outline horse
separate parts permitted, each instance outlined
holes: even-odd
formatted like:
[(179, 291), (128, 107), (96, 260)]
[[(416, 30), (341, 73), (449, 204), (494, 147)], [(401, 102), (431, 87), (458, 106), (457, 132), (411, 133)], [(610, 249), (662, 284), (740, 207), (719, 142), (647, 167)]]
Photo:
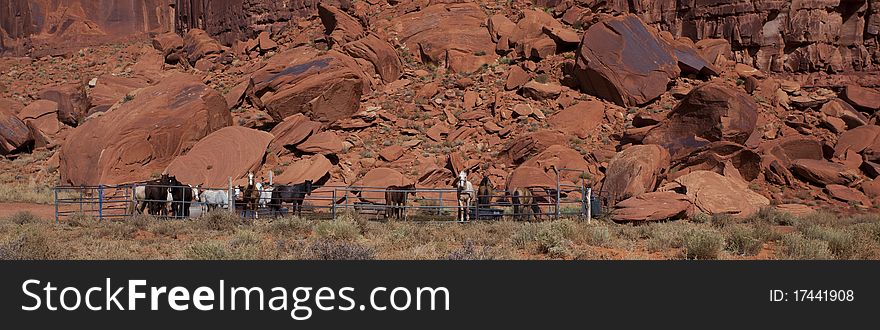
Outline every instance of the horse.
[(261, 208), (266, 208), (271, 200), (271, 195), (273, 188), (267, 183), (256, 182), (256, 187), (259, 193), (258, 206)]
[(475, 193), (472, 183), (467, 180), (467, 175), (463, 170), (460, 174), (455, 186), (456, 187), (458, 206), (458, 210), (457, 221), (466, 222), (469, 220), (469, 210), (470, 206), (473, 201)]
[(170, 183), (171, 181), (169, 192), (171, 196), (171, 208), (173, 216), (177, 218), (190, 217), (190, 204), (198, 197), (193, 194), (197, 192), (191, 186), (185, 185), (179, 181), (174, 176), (170, 176)]
[(528, 188), (515, 188), (512, 193), (511, 200), (513, 207), (514, 217), (520, 219), (529, 220), (530, 214), (525, 213), (530, 210), (531, 216), (533, 216), (538, 221), (541, 210), (537, 202), (536, 198)]
[(400, 220), (402, 214), (405, 221), (407, 218), (406, 207), (408, 193), (415, 197), (416, 191), (415, 193), (416, 188), (414, 183), (406, 185), (400, 186), (391, 185), (387, 187), (385, 193), (386, 206), (385, 213), (386, 219), (390, 219), (393, 217)]
[[(138, 214), (143, 214), (145, 208), (147, 208), (147, 212), (152, 215), (167, 215), (167, 210), (164, 206), (168, 198), (169, 186), (171, 185), (170, 176), (166, 174), (162, 174), (160, 178), (145, 182), (143, 186), (136, 186), (135, 191), (133, 195), (135, 207)], [(144, 202), (139, 204), (139, 200)]]
[(248, 184), (244, 187), (240, 187), (241, 195), (241, 199), (245, 216), (248, 216), (252, 211), (255, 217), (253, 218), (257, 218), (257, 205), (260, 193), (256, 186), (253, 173), (249, 172), (248, 175)]
[(200, 195), (199, 201), (205, 205), (204, 210), (208, 212), (214, 211), (218, 208), (228, 208), (229, 199), (228, 198), (228, 194), (226, 190), (203, 190)]
[(306, 196), (310, 195), (313, 189), (312, 180), (307, 180), (303, 183), (294, 185), (279, 185), (274, 188), (271, 193), (270, 203), (270, 207), (274, 216), (281, 214), (281, 210), (283, 203), (292, 203), (294, 214), (301, 217), (302, 205)]
[[(494, 187), (488, 176), (484, 176), (481, 181), (478, 187), (477, 196), (477, 202), (478, 208), (491, 207), (492, 200), (494, 192)], [(479, 214), (476, 215), (479, 217)]]

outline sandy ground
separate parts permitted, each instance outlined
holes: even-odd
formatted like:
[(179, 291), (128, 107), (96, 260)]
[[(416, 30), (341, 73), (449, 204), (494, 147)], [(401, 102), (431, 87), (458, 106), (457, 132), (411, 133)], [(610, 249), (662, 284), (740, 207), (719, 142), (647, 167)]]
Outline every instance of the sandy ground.
[(0, 218), (4, 218), (21, 211), (28, 211), (41, 218), (45, 219), (54, 220), (54, 205), (25, 203), (11, 203), (5, 202), (0, 204)]

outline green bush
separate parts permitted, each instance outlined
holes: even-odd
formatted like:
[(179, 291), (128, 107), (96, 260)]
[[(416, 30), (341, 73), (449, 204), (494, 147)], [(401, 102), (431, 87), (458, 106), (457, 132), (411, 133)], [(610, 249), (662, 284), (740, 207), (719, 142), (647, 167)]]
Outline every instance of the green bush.
[(745, 225), (734, 225), (726, 229), (727, 235), (727, 249), (736, 254), (741, 255), (756, 255), (761, 249), (764, 242), (762, 238), (756, 233), (756, 229)]
[(783, 254), (786, 259), (811, 260), (829, 260), (834, 258), (830, 250), (827, 242), (821, 240), (805, 238), (801, 233), (791, 233), (783, 236)]
[(717, 259), (718, 256), (723, 246), (723, 239), (720, 233), (714, 230), (697, 228), (689, 231), (683, 236), (683, 246), (685, 250), (685, 257), (688, 259)]
[(360, 230), (355, 222), (342, 219), (335, 219), (337, 220), (321, 221), (315, 225), (314, 230), (317, 236), (323, 238), (338, 240), (352, 241), (360, 236)]

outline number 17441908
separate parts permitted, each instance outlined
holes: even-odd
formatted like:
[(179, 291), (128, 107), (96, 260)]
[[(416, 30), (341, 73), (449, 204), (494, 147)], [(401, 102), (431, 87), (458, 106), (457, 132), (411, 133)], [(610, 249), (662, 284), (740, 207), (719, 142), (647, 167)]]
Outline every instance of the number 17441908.
[(851, 302), (855, 300), (854, 291), (850, 290), (837, 289), (829, 290), (824, 289), (822, 290), (802, 289), (796, 290), (781, 290), (775, 289), (770, 291), (770, 302), (777, 302)]

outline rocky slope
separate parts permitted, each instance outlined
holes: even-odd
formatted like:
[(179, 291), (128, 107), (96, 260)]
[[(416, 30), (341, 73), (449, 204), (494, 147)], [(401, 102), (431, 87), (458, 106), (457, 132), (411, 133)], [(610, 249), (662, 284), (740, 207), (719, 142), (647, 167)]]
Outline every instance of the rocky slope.
[[(874, 180), (880, 173), (880, 134), (875, 113), (880, 107), (875, 2), (691, 1), (684, 2), (608, 1), (467, 2), (463, 1), (369, 1), (345, 2), (236, 0), (162, 2), (147, 16), (175, 17), (173, 26), (142, 24), (112, 30), (103, 26), (130, 20), (80, 17), (93, 27), (114, 36), (152, 34), (45, 57), (29, 47), (31, 56), (2, 58), (0, 151), (8, 157), (42, 148), (56, 151), (38, 176), (59, 176), (62, 184), (108, 184), (143, 180), (167, 170), (192, 184), (216, 185), (254, 170), (265, 178), (271, 170), (277, 183), (295, 183), (310, 179), (322, 184), (383, 186), (413, 182), (425, 187), (448, 187), (458, 171), (469, 170), (473, 182), (486, 175), (499, 187), (555, 187), (558, 168), (573, 168), (583, 172), (558, 172), (562, 183), (592, 185), (619, 221), (679, 218), (695, 212), (746, 215), (771, 204), (794, 211), (824, 206), (863, 211), (880, 202), (880, 187)], [(36, 2), (11, 2), (2, 12), (4, 44), (13, 51), (64, 36), (29, 24), (22, 8), (43, 8)]]

